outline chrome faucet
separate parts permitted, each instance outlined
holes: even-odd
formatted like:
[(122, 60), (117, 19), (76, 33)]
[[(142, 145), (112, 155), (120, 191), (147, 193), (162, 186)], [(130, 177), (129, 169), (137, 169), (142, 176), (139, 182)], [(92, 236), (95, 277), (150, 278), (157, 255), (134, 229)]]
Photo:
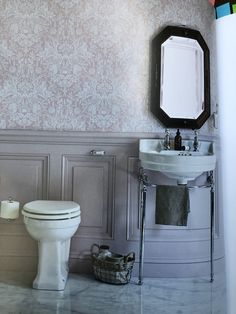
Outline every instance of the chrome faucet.
[(193, 151), (198, 151), (199, 149), (198, 133), (198, 131), (196, 130), (194, 130), (194, 136), (193, 147)]
[(165, 151), (166, 150), (170, 150), (170, 131), (171, 130), (167, 129), (165, 131), (164, 146)]

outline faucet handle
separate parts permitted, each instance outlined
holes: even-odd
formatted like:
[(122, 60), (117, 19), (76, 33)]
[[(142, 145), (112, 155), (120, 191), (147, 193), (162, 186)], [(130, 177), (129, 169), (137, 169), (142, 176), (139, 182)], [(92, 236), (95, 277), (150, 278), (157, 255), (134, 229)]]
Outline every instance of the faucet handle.
[(165, 132), (164, 147), (165, 150), (170, 150), (170, 130), (168, 129), (166, 129)]
[(199, 134), (198, 130), (194, 130), (194, 136), (193, 149), (194, 151), (198, 151), (199, 147), (198, 134)]

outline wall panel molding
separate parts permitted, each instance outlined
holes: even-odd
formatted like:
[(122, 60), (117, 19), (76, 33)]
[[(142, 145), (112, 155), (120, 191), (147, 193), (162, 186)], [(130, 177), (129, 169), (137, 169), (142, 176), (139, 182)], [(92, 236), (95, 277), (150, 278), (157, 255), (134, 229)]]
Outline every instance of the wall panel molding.
[[(132, 144), (142, 138), (163, 138), (163, 131), (153, 132), (90, 132), (68, 131), (49, 131), (37, 130), (39, 131), (31, 130), (4, 130), (0, 129), (0, 143), (25, 144), (27, 143), (32, 144), (39, 143), (44, 144), (57, 145), (62, 144), (66, 146), (74, 144), (82, 144), (95, 143), (119, 146), (125, 144)], [(205, 134), (200, 137), (200, 139), (205, 140), (212, 140), (218, 142), (219, 139), (217, 135), (205, 135)], [(187, 138), (191, 137), (188, 133)]]
[(77, 234), (81, 237), (93, 238), (94, 237), (104, 239), (113, 239), (114, 235), (114, 203), (115, 169), (115, 156), (91, 156), (69, 155), (63, 155), (62, 160), (62, 199), (67, 200), (73, 200), (79, 203), (81, 207), (81, 223)]
[(14, 153), (4, 153), (0, 152), (0, 166), (1, 170), (0, 177), (0, 199), (6, 199), (11, 196), (20, 201), (22, 204), (26, 201), (28, 201), (28, 195), (32, 195), (33, 199), (47, 199), (48, 195), (49, 177), (49, 173), (50, 169), (49, 164), (50, 157), (48, 154)]
[[(138, 157), (138, 146), (139, 138), (162, 138), (164, 134), (128, 133), (62, 132), (14, 130), (6, 131), (0, 131), (0, 200), (4, 199), (11, 195), (23, 204), (34, 199), (55, 199), (74, 200), (81, 205), (82, 220), (78, 230), (71, 241), (71, 270), (75, 272), (91, 271), (90, 254), (90, 248), (93, 243), (110, 245), (111, 250), (125, 254), (131, 251), (135, 252), (138, 260), (139, 253), (140, 215), (138, 203), (138, 170), (139, 166)], [(192, 204), (188, 227), (159, 226), (154, 223), (155, 210), (155, 190), (148, 190), (147, 201), (147, 215), (145, 237), (145, 254), (144, 275), (159, 276), (182, 276), (187, 268), (190, 276), (196, 275), (201, 267), (207, 275), (209, 269), (209, 218), (208, 211), (209, 196), (207, 190), (200, 194), (191, 192)], [(37, 244), (28, 234), (23, 223), (23, 216), (11, 223), (0, 218), (0, 270), (11, 270), (22, 271), (35, 269), (37, 261)], [(223, 246), (220, 214), (216, 213), (215, 260), (223, 258)], [(91, 149), (102, 150), (106, 152), (103, 156), (90, 156)], [(164, 176), (158, 173), (158, 183), (171, 184)], [(154, 180), (154, 173), (149, 173), (150, 180)]]

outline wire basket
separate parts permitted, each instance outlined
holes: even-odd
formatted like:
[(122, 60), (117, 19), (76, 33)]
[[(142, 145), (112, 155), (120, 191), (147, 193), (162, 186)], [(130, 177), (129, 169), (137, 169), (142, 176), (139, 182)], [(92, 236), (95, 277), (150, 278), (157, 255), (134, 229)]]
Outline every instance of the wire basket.
[(99, 258), (99, 254), (97, 253), (93, 253), (93, 251), (91, 255), (92, 261), (94, 274), (96, 279), (101, 281), (104, 282), (114, 284), (126, 284), (130, 282), (133, 267), (135, 259), (135, 253), (131, 251), (128, 255), (124, 256), (118, 260), (115, 261), (108, 257), (104, 259)]

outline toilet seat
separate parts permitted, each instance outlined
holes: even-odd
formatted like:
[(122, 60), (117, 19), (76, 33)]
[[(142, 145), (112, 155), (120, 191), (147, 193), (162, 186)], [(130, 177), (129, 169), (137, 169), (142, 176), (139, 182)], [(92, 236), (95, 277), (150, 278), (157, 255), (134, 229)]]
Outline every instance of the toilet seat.
[(22, 213), (25, 217), (42, 220), (56, 220), (69, 219), (80, 216), (80, 205), (72, 201), (55, 201), (41, 200), (37, 200), (25, 204), (23, 208)]

